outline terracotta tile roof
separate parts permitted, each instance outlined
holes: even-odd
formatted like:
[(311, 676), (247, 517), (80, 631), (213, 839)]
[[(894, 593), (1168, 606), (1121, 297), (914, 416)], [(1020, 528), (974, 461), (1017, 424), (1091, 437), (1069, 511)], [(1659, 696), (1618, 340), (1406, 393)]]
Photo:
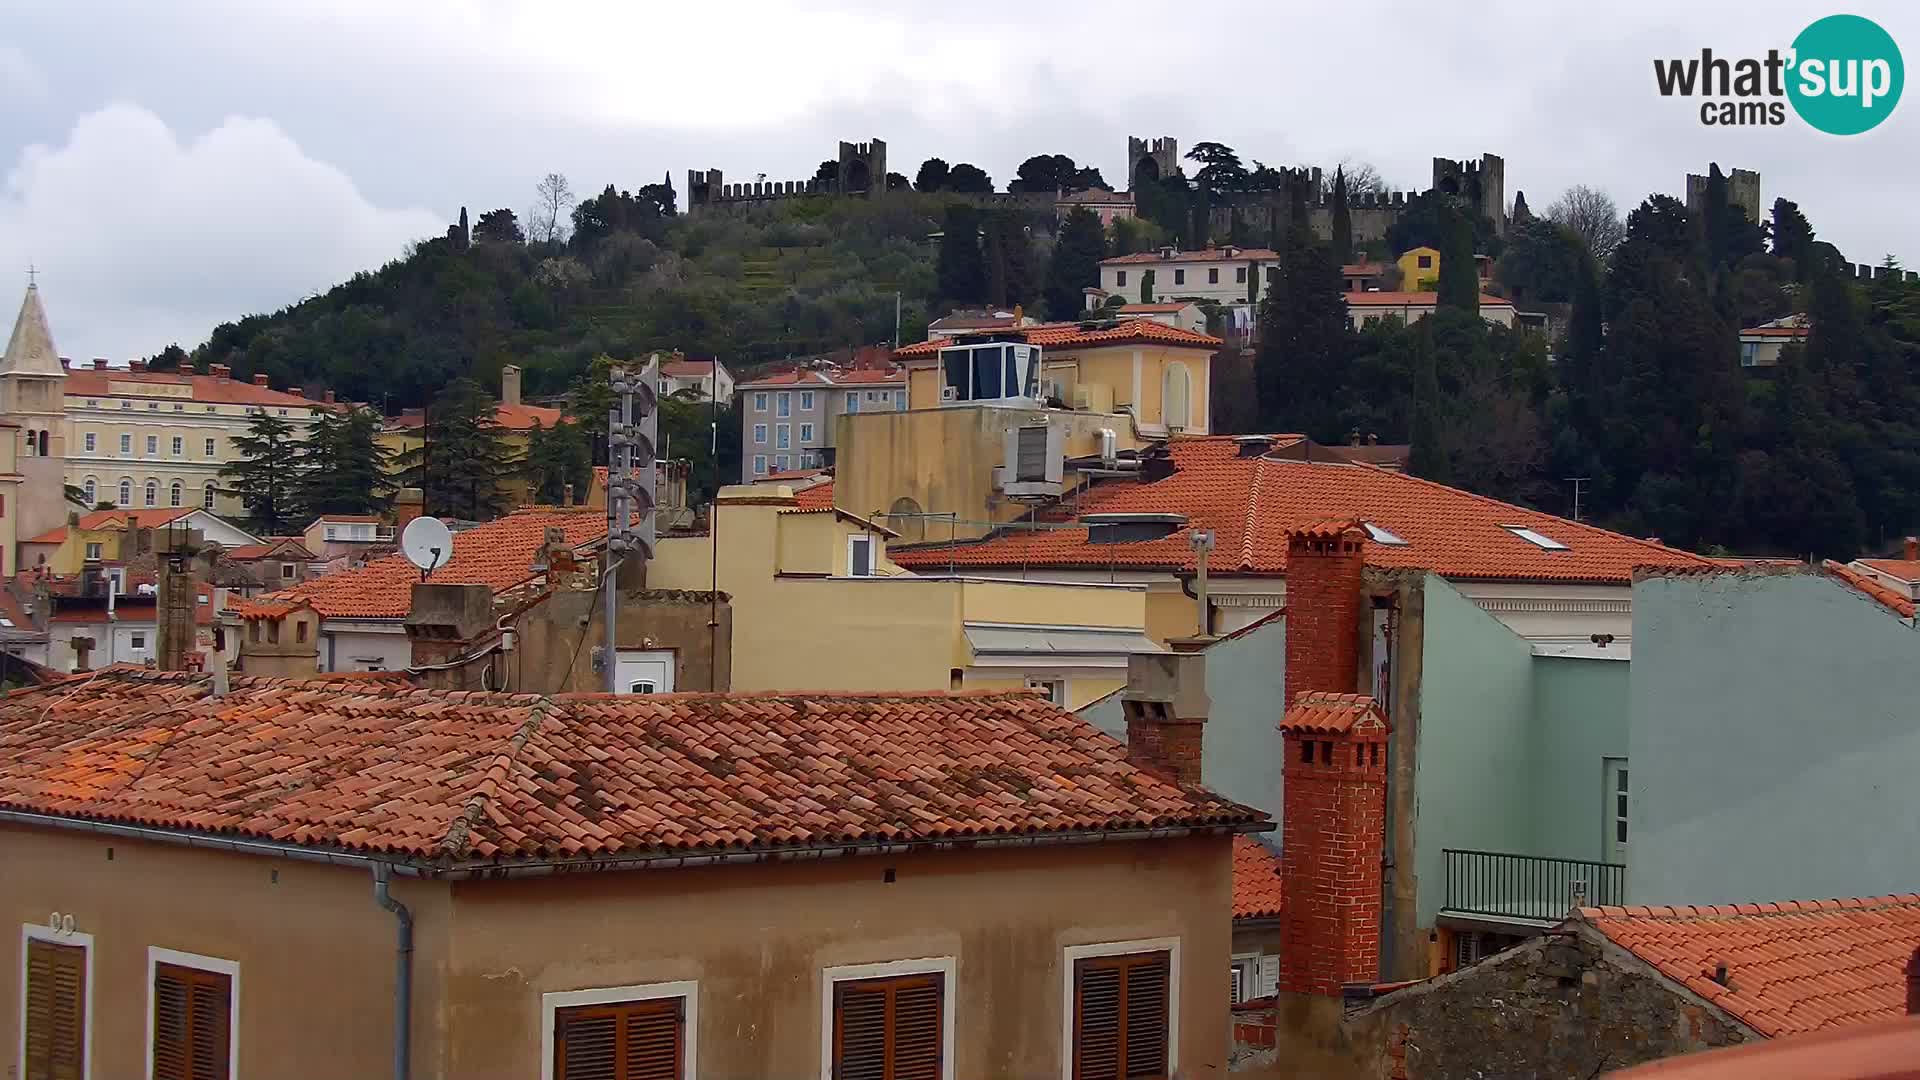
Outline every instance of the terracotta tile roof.
[(795, 491), (796, 509), (803, 511), (812, 510), (828, 510), (834, 508), (834, 482), (829, 480)]
[(1903, 581), (1911, 582), (1920, 581), (1920, 561), (1897, 559), (1862, 559), (1857, 561), (1871, 569)]
[(1740, 331), (1739, 335), (1742, 339), (1752, 337), (1771, 338), (1804, 339), (1810, 337), (1810, 328), (1804, 327), (1767, 327), (1763, 326), (1744, 329)]
[(894, 367), (838, 370), (797, 370), (773, 373), (737, 385), (737, 389), (779, 389), (793, 387), (834, 387), (850, 385), (904, 384), (906, 380), (905, 370)]
[(695, 360), (677, 358), (661, 362), (660, 375), (670, 378), (689, 379), (705, 379), (712, 376), (714, 364), (713, 359)]
[(1133, 253), (1106, 258), (1100, 261), (1101, 266), (1114, 265), (1156, 264), (1166, 262), (1223, 262), (1260, 260), (1273, 261), (1279, 258), (1278, 253), (1272, 249), (1258, 248), (1209, 248), (1197, 250), (1175, 252), (1169, 258), (1157, 250)]
[(1865, 595), (1890, 611), (1903, 618), (1915, 618), (1917, 604), (1909, 597), (1877, 580), (1850, 567), (1832, 560), (1828, 560), (1821, 566), (1825, 573), (1845, 585)]
[(1341, 268), (1342, 276), (1374, 276), (1384, 273), (1389, 264), (1367, 262), (1356, 264), (1343, 264)]
[(1342, 734), (1357, 730), (1384, 729), (1386, 724), (1374, 699), (1367, 695), (1320, 692), (1301, 693), (1279, 722), (1279, 730), (1307, 733)]
[(1657, 1060), (1627, 1070), (1607, 1073), (1609, 1080), (1920, 1080), (1920, 1032), (1920, 1017), (1905, 1017), (1896, 1020), (1831, 1029)]
[[(64, 386), (65, 397), (95, 398), (117, 396), (139, 396), (145, 387), (173, 387), (191, 385), (191, 399), (181, 398), (172, 393), (161, 395), (170, 400), (190, 400), (195, 403), (212, 404), (276, 405), (289, 408), (336, 408), (291, 392), (256, 385), (249, 380), (217, 377), (210, 375), (184, 375), (167, 372), (133, 372), (123, 369), (69, 368)], [(130, 393), (110, 388), (110, 382), (124, 386), (134, 383), (135, 389)]]
[[(567, 543), (577, 547), (598, 541), (606, 535), (605, 510), (539, 508), (519, 511), (475, 528), (454, 534), (454, 555), (447, 565), (433, 572), (434, 583), (488, 585), (497, 593), (533, 577), (531, 566), (550, 526), (562, 528)], [(410, 605), (411, 585), (420, 578), (418, 569), (398, 554), (370, 561), (358, 569), (327, 575), (259, 598), (255, 602), (306, 599), (323, 618), (404, 618)]]
[(224, 549), (223, 555), (227, 559), (237, 561), (251, 561), (277, 554), (284, 559), (300, 561), (312, 561), (316, 558), (299, 539), (277, 538), (261, 544), (241, 545)]
[[(1115, 326), (1082, 329), (1078, 323), (1049, 324), (1009, 332), (1008, 337), (1049, 348), (1058, 349), (1142, 343), (1218, 348), (1222, 341), (1212, 336), (1155, 322), (1149, 318), (1120, 318)], [(895, 352), (895, 357), (907, 359), (936, 357), (940, 349), (953, 343), (950, 339), (935, 337), (926, 341), (905, 346)]]
[[(1904, 1011), (1904, 966), (1920, 942), (1920, 895), (1907, 894), (1874, 898), (1690, 907), (1609, 907), (1581, 909), (1576, 918), (1763, 1035), (1771, 1037), (1896, 1017)], [(1714, 971), (1722, 963), (1727, 968), (1727, 986), (1714, 980)]]
[[(1437, 292), (1425, 291), (1364, 291), (1344, 293), (1348, 307), (1387, 306), (1438, 306)], [(1512, 302), (1505, 298), (1481, 294), (1478, 302), (1481, 307), (1513, 307)]]
[(871, 368), (840, 371), (832, 374), (830, 380), (835, 386), (852, 385), (905, 384), (907, 376), (904, 369), (896, 368), (887, 369)]
[[(1355, 518), (1397, 535), (1406, 545), (1367, 542), (1364, 552), (1371, 567), (1426, 569), (1451, 578), (1571, 581), (1628, 584), (1636, 567), (1714, 567), (1714, 562), (1696, 555), (1512, 505), (1400, 473), (1357, 464), (1289, 460), (1272, 456), (1241, 456), (1237, 436), (1176, 437), (1165, 445), (1174, 467), (1172, 475), (1155, 480), (1100, 480), (1078, 497), (1074, 513), (1179, 513), (1188, 516), (1190, 528), (1156, 540), (1117, 544), (1088, 544), (1086, 529), (1057, 507), (1039, 517), (1062, 527), (1036, 532), (1011, 527), (995, 537), (952, 547), (953, 565), (969, 569), (1014, 566), (1093, 568), (1121, 567), (1186, 572), (1196, 568), (1187, 533), (1194, 528), (1212, 529), (1216, 541), (1208, 563), (1211, 573), (1285, 574), (1288, 532), (1301, 525), (1337, 517)], [(889, 550), (889, 558), (905, 567), (946, 567), (950, 549), (942, 543)], [(1567, 551), (1545, 551), (1511, 533), (1506, 525), (1528, 527), (1569, 546)]]
[[(193, 514), (197, 508), (169, 508), (165, 509), (120, 509), (90, 512), (81, 516), (76, 524), (78, 528), (85, 531), (96, 531), (105, 529), (134, 527), (157, 528), (180, 518)], [(42, 535), (51, 536), (53, 532), (59, 532), (64, 540), (65, 527)], [(35, 538), (32, 542), (60, 542)]]
[(1270, 848), (1253, 837), (1238, 834), (1233, 840), (1233, 918), (1258, 918), (1278, 916), (1283, 911), (1284, 901), (1280, 875), (1280, 857)]
[(115, 672), (61, 693), (17, 692), (0, 703), (0, 808), (388, 855), (442, 866), (1067, 834), (1167, 827), (1258, 828), (1264, 815), (1200, 789), (1183, 789), (1127, 762), (1123, 745), (1031, 692), (604, 696), (546, 697), (417, 689), (392, 683), (235, 678), (226, 698), (208, 698), (209, 679), (173, 673)]
[(69, 529), (65, 526), (60, 526), (33, 537), (19, 541), (21, 543), (48, 544), (60, 544), (65, 542)]

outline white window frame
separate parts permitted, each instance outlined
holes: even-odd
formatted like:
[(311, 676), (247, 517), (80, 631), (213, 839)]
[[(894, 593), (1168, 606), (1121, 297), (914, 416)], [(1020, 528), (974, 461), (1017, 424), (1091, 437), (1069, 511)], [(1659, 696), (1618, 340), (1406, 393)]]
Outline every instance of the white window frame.
[(28, 942), (38, 940), (61, 945), (82, 947), (85, 952), (85, 982), (83, 1008), (83, 1080), (90, 1080), (95, 1056), (92, 1047), (92, 1036), (94, 1032), (94, 990), (95, 984), (94, 939), (91, 934), (69, 930), (57, 930), (46, 924), (23, 923), (20, 948), (19, 1003), (19, 1033), (18, 1076), (26, 1076), (26, 1019), (28, 976)]
[(786, 423), (775, 424), (775, 440), (774, 449), (779, 450), (791, 449), (791, 425)]
[(88, 561), (99, 561), (103, 556), (103, 542), (86, 542), (84, 548), (84, 558)]
[(216, 457), (216, 438), (209, 437), (204, 440), (204, 456), (208, 458)]
[(83, 484), (83, 489), (89, 509), (97, 505), (97, 494), (98, 484), (96, 478), (89, 477)]
[(773, 472), (784, 472), (789, 470), (791, 466), (789, 455), (783, 454), (775, 454), (773, 461)]
[(1063, 676), (1046, 676), (1030, 675), (1025, 679), (1027, 690), (1045, 690), (1048, 695), (1048, 700), (1062, 708), (1066, 708), (1070, 697), (1070, 681)]
[(785, 391), (776, 392), (776, 408), (775, 413), (776, 417), (784, 418), (790, 416), (792, 407), (791, 392)]
[(1571, 550), (1570, 546), (1543, 534), (1530, 527), (1516, 524), (1506, 524), (1501, 527), (1520, 539), (1544, 551), (1564, 551)]
[(92, 454), (96, 452), (96, 434), (92, 432), (86, 432), (83, 437), (85, 453)]
[(803, 411), (810, 411), (815, 408), (814, 399), (814, 391), (800, 391), (799, 408)]
[(754, 404), (754, 411), (763, 413), (768, 411), (768, 392), (758, 391), (753, 394)]
[(603, 1005), (679, 997), (683, 999), (683, 1033), (685, 1075), (690, 1078), (698, 1076), (697, 1038), (698, 1030), (698, 981), (680, 981), (543, 993), (541, 997), (541, 1080), (553, 1080), (555, 1045), (554, 1026), (559, 1009), (583, 1006)]
[(214, 483), (208, 482), (203, 487), (203, 498), (202, 505), (205, 510), (214, 510), (217, 494), (217, 488)]
[(952, 955), (917, 959), (826, 967), (820, 970), (821, 1025), (820, 1080), (832, 1080), (834, 987), (836, 983), (924, 974), (938, 974), (942, 976), (941, 1080), (954, 1080), (956, 1074), (954, 1056), (954, 1022), (957, 995), (956, 960)]
[(1169, 953), (1168, 1020), (1167, 1047), (1169, 1072), (1177, 1074), (1180, 1070), (1179, 1042), (1181, 1021), (1180, 1001), (1181, 977), (1181, 939), (1177, 937), (1158, 938), (1068, 946), (1063, 949), (1062, 976), (1061, 1080), (1073, 1080), (1074, 1045), (1073, 1036), (1074, 1014), (1073, 1002), (1075, 961), (1086, 958), (1164, 951)]
[(907, 391), (903, 389), (896, 389), (894, 392), (894, 405), (896, 410), (903, 411), (907, 409)]
[(754, 455), (752, 462), (752, 470), (754, 475), (759, 476), (763, 476), (767, 474), (767, 459), (766, 455)]
[(132, 455), (132, 435), (129, 433), (122, 433), (120, 437), (120, 453), (123, 455)]
[(805, 446), (812, 443), (814, 439), (814, 424), (810, 422), (803, 422), (799, 424), (799, 432), (798, 436), (800, 445)]
[(859, 394), (855, 391), (848, 391), (845, 395), (845, 411), (849, 413), (859, 413)]
[(155, 1046), (154, 1015), (154, 982), (158, 963), (164, 963), (228, 976), (230, 980), (229, 995), (229, 1056), (228, 1073), (229, 1077), (238, 1075), (239, 1055), (238, 1051), (241, 1026), (241, 975), (240, 962), (153, 946), (148, 946), (147, 953), (145, 992), (145, 1024), (144, 1075), (147, 1080), (153, 1080), (153, 1057)]
[(132, 480), (124, 478), (118, 482), (118, 493), (121, 497), (116, 504), (119, 508), (127, 508), (132, 502)]
[(768, 425), (764, 423), (753, 424), (752, 435), (753, 444), (762, 446), (766, 445), (768, 437)]
[(158, 450), (158, 435), (146, 435), (146, 451), (145, 456), (150, 457), (157, 457), (159, 453)]
[(172, 436), (170, 447), (172, 457), (184, 457), (184, 436)]
[[(868, 577), (877, 576), (874, 539), (871, 534), (863, 533), (850, 534), (847, 539), (846, 577)], [(854, 555), (856, 547), (865, 545), (867, 549), (867, 573), (857, 575), (854, 570)]]

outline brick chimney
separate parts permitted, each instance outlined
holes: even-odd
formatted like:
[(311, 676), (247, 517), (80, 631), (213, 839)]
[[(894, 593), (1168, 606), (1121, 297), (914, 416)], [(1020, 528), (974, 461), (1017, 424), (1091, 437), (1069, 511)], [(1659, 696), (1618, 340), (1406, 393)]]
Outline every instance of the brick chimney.
[(1120, 697), (1127, 726), (1128, 761), (1187, 787), (1201, 783), (1203, 734), (1210, 703), (1205, 686), (1205, 654), (1196, 652), (1132, 654), (1128, 659), (1128, 682)]
[(1903, 542), (1903, 558), (1907, 561), (1920, 561), (1920, 537), (1906, 536)]
[(1282, 991), (1339, 996), (1343, 983), (1376, 981), (1380, 968), (1380, 927), (1388, 723), (1372, 698), (1354, 692), (1360, 687), (1359, 641), (1366, 600), (1363, 591), (1365, 531), (1353, 520), (1310, 525), (1290, 533), (1286, 579), (1285, 712), (1279, 724), (1283, 750), (1282, 835)]
[(98, 371), (103, 371), (108, 369), (109, 364), (108, 360), (101, 358), (94, 358), (92, 361), (92, 369)]
[(329, 389), (324, 392), (322, 400), (327, 404), (336, 404), (336, 391)]
[(214, 363), (209, 365), (209, 372), (217, 381), (224, 382), (229, 381), (231, 376), (231, 370), (230, 366), (225, 364)]
[(145, 360), (135, 359), (129, 361), (129, 370), (134, 373), (143, 373), (146, 369), (146, 364)]
[(1285, 992), (1339, 996), (1345, 983), (1378, 981), (1380, 970), (1380, 933), (1388, 725), (1371, 696), (1308, 691), (1298, 695), (1280, 724), (1284, 750), (1281, 872), (1283, 897), (1280, 989)]
[(261, 387), (270, 387), (269, 375), (262, 373), (256, 373), (252, 378), (252, 384)]
[(1299, 529), (1289, 535), (1286, 580), (1285, 689), (1288, 708), (1303, 691), (1350, 693), (1360, 687), (1359, 652), (1363, 590), (1365, 531), (1354, 522), (1326, 522)]
[(517, 406), (521, 404), (521, 368), (515, 365), (505, 365), (501, 372), (501, 405)]

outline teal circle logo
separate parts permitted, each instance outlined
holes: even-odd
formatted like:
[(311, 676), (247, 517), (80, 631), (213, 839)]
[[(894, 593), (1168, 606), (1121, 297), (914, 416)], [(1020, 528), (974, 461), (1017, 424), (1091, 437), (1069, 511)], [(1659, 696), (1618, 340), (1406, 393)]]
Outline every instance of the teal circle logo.
[(1825, 17), (1809, 25), (1793, 42), (1793, 60), (1787, 88), (1789, 100), (1800, 117), (1817, 130), (1834, 135), (1855, 135), (1872, 129), (1893, 112), (1903, 90), (1904, 72), (1900, 51), (1891, 36), (1875, 22), (1864, 17), (1843, 14)]

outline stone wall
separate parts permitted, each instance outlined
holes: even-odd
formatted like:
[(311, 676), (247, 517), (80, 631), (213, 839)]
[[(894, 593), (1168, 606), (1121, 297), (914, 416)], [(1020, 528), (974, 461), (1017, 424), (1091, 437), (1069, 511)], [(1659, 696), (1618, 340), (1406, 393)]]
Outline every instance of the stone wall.
[(1641, 961), (1589, 931), (1563, 931), (1547, 935), (1461, 971), (1415, 985), (1382, 998), (1347, 1019), (1347, 1035), (1370, 1076), (1386, 1080), (1418, 1080), (1461, 1076), (1586, 1078), (1673, 1055), (1746, 1042), (1759, 1036), (1707, 1002), (1663, 979)]

